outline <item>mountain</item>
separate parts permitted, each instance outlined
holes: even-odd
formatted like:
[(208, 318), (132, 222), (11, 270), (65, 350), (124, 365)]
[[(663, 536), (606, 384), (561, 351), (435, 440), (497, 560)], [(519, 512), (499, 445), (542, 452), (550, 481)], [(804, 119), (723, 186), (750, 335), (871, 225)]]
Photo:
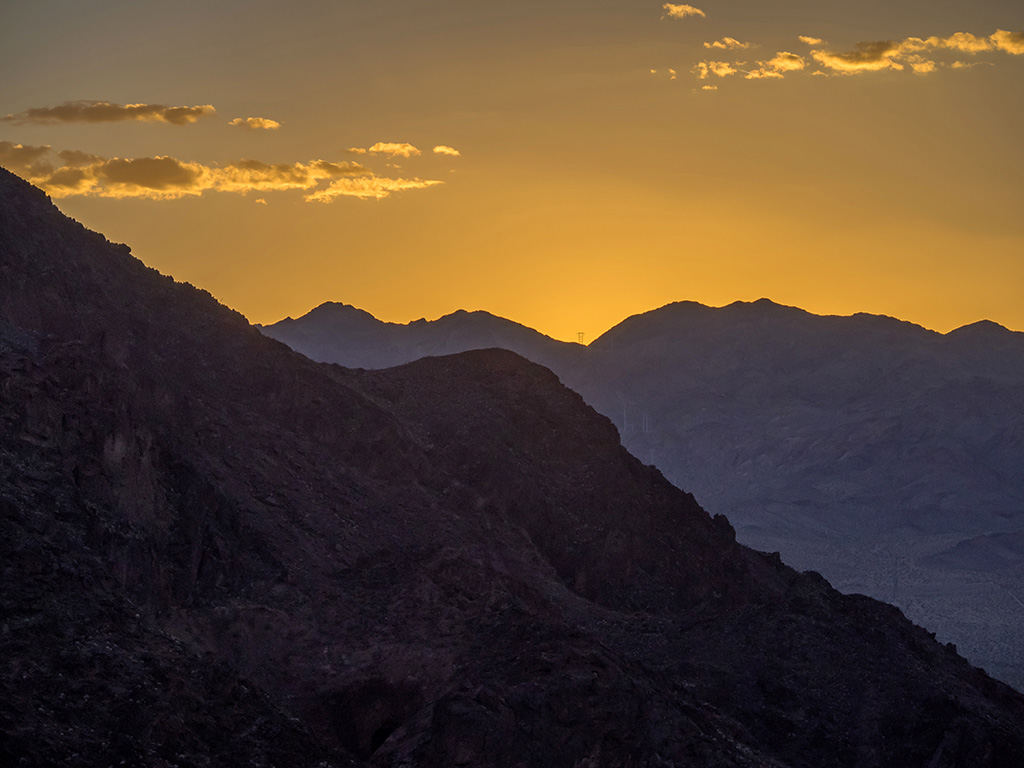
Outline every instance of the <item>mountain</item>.
[[(843, 591), (863, 593), (895, 603), (916, 621), (956, 644), (969, 658), (1024, 690), (1024, 555), (995, 576), (974, 558), (937, 569), (934, 555), (981, 535), (1024, 532), (1024, 335), (983, 320), (944, 335), (892, 318), (862, 314), (847, 317), (821, 316), (764, 300), (715, 308), (683, 301), (626, 319), (587, 347), (555, 345), (506, 321), (491, 320), (517, 330), (515, 351), (548, 367), (618, 426), (624, 446), (644, 461), (657, 466), (676, 485), (690, 489), (710, 511), (728, 515), (742, 542), (766, 551), (779, 551), (787, 563), (821, 572)], [(386, 339), (387, 365), (413, 360), (431, 349), (421, 339), (461, 339), (471, 335), (466, 312), (405, 326), (385, 324), (358, 310), (363, 335), (352, 336), (343, 324), (324, 322), (321, 308), (301, 318), (262, 329), (315, 359), (374, 368), (369, 359), (354, 354), (360, 339)]]
[(836, 592), (819, 576), (737, 544), (732, 527), (622, 448), (615, 427), (546, 369), (507, 351), (483, 350), (376, 371), (317, 364), (264, 335), (206, 293), (159, 275), (118, 246), (63, 217), (38, 190), (0, 171), (0, 655), (0, 756), (10, 765), (495, 766), (1018, 766), (1024, 758), (1024, 696), (992, 679), (885, 604)]
[(317, 307), (299, 319), (288, 318), (260, 329), (267, 335), (285, 343), (316, 361), (342, 363), (348, 367), (367, 368), (385, 368), (399, 365), (425, 357), (445, 355), (478, 349), (497, 348), (507, 349), (548, 367), (573, 359), (584, 350), (582, 346), (558, 341), (527, 327), (482, 311), (469, 312), (460, 310), (432, 321), (422, 319), (406, 324), (382, 322), (363, 310), (341, 303), (328, 302)]
[(762, 300), (713, 309), (683, 302), (628, 319), (594, 342), (585, 364), (559, 371), (563, 379), (620, 426), (626, 446), (638, 456), (657, 465), (670, 480), (693, 491), (709, 510), (728, 515), (744, 544), (780, 553), (793, 566), (818, 570), (843, 591), (865, 593), (891, 602), (994, 673), (1024, 689), (1024, 617), (1021, 569), (996, 576), (973, 567), (935, 569), (931, 555), (982, 534), (1024, 532), (1024, 336), (985, 321), (942, 335), (905, 322), (880, 316), (823, 317)]

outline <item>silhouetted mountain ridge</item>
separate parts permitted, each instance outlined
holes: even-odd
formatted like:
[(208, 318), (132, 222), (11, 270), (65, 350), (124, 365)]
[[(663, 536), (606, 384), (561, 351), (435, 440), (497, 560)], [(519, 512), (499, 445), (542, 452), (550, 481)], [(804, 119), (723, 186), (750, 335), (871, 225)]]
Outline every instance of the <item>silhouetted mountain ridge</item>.
[(624, 450), (613, 425), (542, 367), (498, 349), (434, 358), (386, 371), (356, 371), (315, 363), (263, 335), (207, 295), (143, 267), (127, 251), (69, 221), (28, 185), (2, 171), (0, 182), (0, 479), (0, 622), (0, 756), (12, 764), (500, 766), (851, 766), (858, 765), (1017, 766), (1024, 757), (1024, 697), (988, 677), (882, 603), (840, 595), (814, 574), (800, 574), (735, 542), (732, 527)]
[(264, 333), (304, 352), (308, 357), (323, 362), (334, 362), (337, 338), (346, 338), (345, 363), (348, 367), (379, 368), (391, 367), (423, 357), (455, 353), (474, 349), (503, 348), (515, 351), (541, 364), (571, 353), (580, 346), (557, 341), (524, 326), (486, 312), (459, 310), (433, 321), (419, 320), (404, 324), (379, 321), (369, 313), (346, 304), (326, 302), (298, 320), (290, 318), (262, 328)]

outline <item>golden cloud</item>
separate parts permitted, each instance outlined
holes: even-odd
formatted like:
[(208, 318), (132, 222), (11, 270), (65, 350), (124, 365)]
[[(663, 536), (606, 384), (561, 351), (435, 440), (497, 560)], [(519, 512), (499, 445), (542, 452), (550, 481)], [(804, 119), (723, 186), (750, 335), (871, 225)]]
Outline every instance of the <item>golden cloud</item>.
[(271, 119), (259, 117), (249, 117), (245, 118), (236, 118), (230, 121), (228, 125), (240, 127), (248, 131), (259, 130), (276, 130), (280, 128), (281, 123)]
[(805, 69), (807, 63), (803, 57), (789, 52), (779, 52), (771, 60), (758, 62), (759, 68), (745, 73), (745, 79), (783, 78), (786, 73)]
[(707, 79), (710, 75), (714, 75), (718, 77), (724, 77), (735, 74), (738, 70), (732, 63), (721, 61), (700, 61), (691, 71), (698, 75), (699, 79)]
[(338, 163), (317, 160), (306, 163), (282, 164), (269, 164), (254, 160), (243, 160), (236, 163), (210, 169), (209, 188), (218, 191), (241, 193), (257, 191), (309, 190), (324, 181), (329, 181), (349, 175), (373, 175), (369, 169), (357, 163), (344, 162)]
[(702, 17), (706, 17), (705, 11), (690, 5), (682, 4), (664, 3), (662, 7), (665, 12), (663, 18), (666, 16), (670, 18), (681, 19), (693, 16)]
[(744, 79), (752, 80), (757, 79), (780, 79), (784, 78), (784, 74), (773, 70), (763, 68), (759, 68), (754, 70), (744, 72)]
[(804, 69), (806, 66), (806, 60), (801, 56), (790, 52), (783, 51), (777, 53), (775, 57), (767, 62), (766, 65), (778, 71), (795, 71)]
[(316, 191), (304, 197), (307, 202), (330, 202), (340, 196), (349, 196), (364, 199), (380, 199), (388, 197), (393, 192), (414, 189), (421, 189), (442, 184), (440, 180), (397, 179), (374, 176), (365, 176), (341, 179), (331, 183), (327, 188)]
[(348, 151), (359, 154), (382, 154), (392, 157), (399, 156), (407, 158), (416, 155), (420, 155), (421, 151), (413, 145), (406, 143), (378, 142), (367, 148), (349, 148)]
[(993, 40), (976, 36), (970, 33), (959, 32), (944, 39), (932, 37), (925, 41), (927, 45), (933, 48), (943, 48), (960, 52), (974, 54), (994, 50), (996, 46)]
[(901, 70), (903, 66), (896, 60), (900, 53), (899, 44), (892, 41), (859, 42), (854, 51), (843, 53), (833, 53), (828, 51), (816, 50), (811, 52), (811, 56), (819, 63), (828, 68), (840, 73), (853, 73), (891, 69)]
[(708, 49), (723, 49), (728, 50), (747, 49), (756, 47), (754, 43), (747, 42), (745, 43), (730, 37), (725, 37), (720, 40), (712, 42), (704, 42), (703, 46)]
[(175, 125), (187, 125), (215, 112), (213, 105), (183, 106), (171, 106), (156, 104), (132, 104), (124, 105), (100, 101), (69, 101), (55, 107), (46, 107), (34, 108), (15, 114), (10, 114), (0, 120), (5, 122), (43, 124), (66, 123), (100, 123), (126, 121), (159, 122)]
[[(973, 56), (987, 52), (1001, 51), (1013, 55), (1024, 55), (1024, 32), (1014, 32), (1000, 29), (989, 36), (981, 36), (966, 32), (958, 32), (946, 37), (909, 37), (899, 41), (887, 40), (856, 43), (853, 50), (837, 52), (821, 48), (813, 48), (808, 56), (822, 68), (813, 68), (809, 75), (824, 76), (840, 74), (848, 75), (889, 70), (908, 70), (921, 75), (933, 73), (942, 67), (961, 69), (976, 65), (962, 60), (939, 62), (930, 53), (941, 59), (940, 53), (951, 52)], [(725, 77), (741, 71), (747, 80), (780, 79), (793, 72), (808, 70), (808, 58), (783, 50), (769, 60), (757, 62), (757, 68), (750, 70), (741, 69), (746, 62), (699, 61), (691, 71), (704, 81), (712, 76)], [(741, 43), (733, 38), (726, 37), (719, 41), (703, 44), (705, 48), (723, 50), (750, 47), (750, 43)], [(810, 46), (819, 46), (823, 41), (819, 38), (801, 35), (798, 40)], [(977, 62), (991, 67), (993, 62)]]
[(928, 74), (937, 71), (938, 66), (936, 62), (917, 55), (906, 57), (906, 61), (916, 74)]
[[(934, 72), (940, 66), (938, 62), (925, 58), (922, 54), (934, 51), (952, 51), (963, 54), (975, 55), (987, 52), (1000, 51), (1014, 55), (1024, 54), (1024, 32), (1013, 33), (1006, 30), (998, 30), (990, 36), (980, 36), (965, 32), (958, 32), (946, 37), (931, 36), (927, 38), (909, 37), (899, 42), (883, 41), (858, 43), (854, 52), (837, 53), (821, 50), (811, 51), (812, 57), (821, 64), (837, 73), (850, 74), (889, 69), (901, 70), (908, 66), (918, 74)], [(959, 68), (964, 67), (964, 62), (954, 62), (948, 66)]]
[(997, 30), (989, 39), (993, 42), (997, 49), (1013, 55), (1024, 55), (1024, 31), (1012, 32), (1005, 30)]
[(360, 163), (317, 160), (307, 162), (270, 164), (249, 159), (222, 166), (183, 161), (167, 156), (136, 158), (107, 158), (73, 150), (54, 153), (49, 145), (33, 146), (0, 142), (0, 164), (40, 187), (50, 195), (58, 198), (79, 195), (114, 198), (176, 199), (187, 196), (199, 196), (208, 191), (236, 193), (299, 190), (307, 192), (307, 201), (328, 202), (340, 196), (382, 199), (395, 192), (438, 185), (442, 181), (380, 177)]
[(444, 145), (440, 145), (433, 147), (433, 154), (442, 154), (460, 158), (461, 154), (460, 151), (452, 147)]

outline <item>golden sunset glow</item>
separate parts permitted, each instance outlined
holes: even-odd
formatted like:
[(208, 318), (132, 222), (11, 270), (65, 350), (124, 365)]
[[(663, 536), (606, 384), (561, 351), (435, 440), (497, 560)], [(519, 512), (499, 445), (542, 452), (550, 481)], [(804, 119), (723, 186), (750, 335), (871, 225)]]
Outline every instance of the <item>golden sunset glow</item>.
[(677, 4), (571, 0), (518, 4), (323, 1), (199, 3), (41, 0), (0, 10), (0, 57), (6, 74), (0, 116), (0, 164), (41, 187), (70, 215), (130, 247), (147, 264), (208, 290), (255, 322), (269, 323), (329, 300), (351, 303), (393, 322), (438, 316), (459, 308), (489, 310), (563, 339), (592, 338), (629, 315), (685, 298), (715, 305), (764, 297), (820, 313), (882, 312), (944, 331), (983, 318), (1024, 330), (1024, 103), (1024, 6), (1003, 0), (947, 8), (916, 0), (863, 10), (847, 2)]

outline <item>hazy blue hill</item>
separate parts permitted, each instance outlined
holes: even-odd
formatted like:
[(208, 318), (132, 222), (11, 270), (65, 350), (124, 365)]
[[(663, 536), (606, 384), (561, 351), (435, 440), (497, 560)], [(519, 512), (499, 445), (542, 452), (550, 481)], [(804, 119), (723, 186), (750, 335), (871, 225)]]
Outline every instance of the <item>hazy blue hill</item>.
[(289, 318), (262, 328), (264, 334), (290, 345), (316, 361), (338, 363), (348, 367), (387, 368), (429, 356), (437, 356), (478, 349), (504, 348), (552, 368), (578, 355), (583, 350), (580, 345), (560, 342), (527, 327), (483, 311), (460, 310), (432, 321), (422, 319), (406, 324), (390, 323), (378, 320), (369, 313), (346, 304), (327, 302), (296, 319)]
[(849, 317), (823, 317), (763, 300), (713, 309), (690, 303), (675, 304), (627, 319), (590, 345), (586, 359), (561, 377), (617, 423), (625, 445), (640, 458), (656, 465), (674, 482), (690, 489), (711, 510), (729, 515), (740, 540), (763, 550), (779, 550), (788, 563), (821, 572), (840, 588), (889, 600), (988, 669), (1024, 688), (1024, 554), (1003, 552), (997, 577), (978, 564), (997, 554), (990, 546), (973, 546), (973, 558), (931, 557), (981, 535), (1024, 532), (1024, 335), (983, 320), (944, 335), (892, 318), (860, 314)]

